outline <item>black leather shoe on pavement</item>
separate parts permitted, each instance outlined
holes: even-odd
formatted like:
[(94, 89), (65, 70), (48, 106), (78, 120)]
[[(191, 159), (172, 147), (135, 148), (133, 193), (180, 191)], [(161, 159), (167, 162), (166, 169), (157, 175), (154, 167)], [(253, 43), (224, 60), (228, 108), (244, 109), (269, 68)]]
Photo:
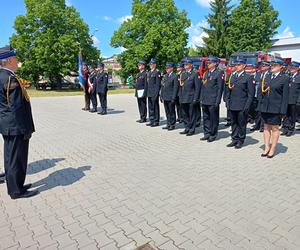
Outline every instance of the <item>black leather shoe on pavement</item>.
[(210, 138), (206, 141), (208, 142), (212, 142), (216, 140), (216, 137), (208, 137)]
[(32, 187), (32, 184), (30, 183), (28, 184), (27, 184), (23, 186), (23, 190), (26, 191)]
[(188, 132), (188, 130), (183, 130), (185, 131), (181, 131), (180, 134), (187, 134)]
[(174, 130), (175, 128), (175, 126), (170, 126), (168, 129), (168, 131)]
[(235, 147), (237, 143), (236, 142), (232, 142), (227, 145), (225, 146), (230, 147)]
[(36, 190), (32, 191), (27, 191), (22, 194), (16, 195), (11, 195), (11, 199), (27, 198), (32, 197), (38, 194), (39, 192)]
[(242, 143), (238, 142), (235, 146), (235, 149), (241, 149), (242, 147)]
[(162, 127), (162, 129), (169, 129), (169, 126), (164, 126), (166, 127)]
[(205, 141), (209, 139), (209, 136), (205, 136), (199, 139), (202, 141)]
[(152, 126), (153, 123), (151, 122), (149, 123), (147, 123), (146, 126)]
[(186, 136), (191, 136), (195, 134), (195, 132), (191, 132), (191, 131), (187, 133)]

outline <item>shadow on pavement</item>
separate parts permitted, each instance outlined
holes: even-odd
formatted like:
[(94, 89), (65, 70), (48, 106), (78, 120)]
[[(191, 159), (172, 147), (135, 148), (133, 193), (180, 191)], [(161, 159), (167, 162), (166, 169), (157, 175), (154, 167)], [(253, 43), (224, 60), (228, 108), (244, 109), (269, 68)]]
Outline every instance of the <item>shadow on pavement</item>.
[(63, 186), (69, 186), (83, 178), (85, 175), (84, 171), (89, 171), (91, 168), (91, 166), (81, 166), (83, 167), (73, 168), (71, 167), (59, 170), (54, 172), (50, 174), (45, 178), (32, 184), (32, 188), (37, 188), (38, 191), (41, 192), (52, 189), (56, 187)]
[(53, 167), (59, 162), (65, 160), (65, 158), (54, 158), (52, 159), (45, 159), (33, 162), (29, 164), (27, 170), (27, 174), (35, 174), (45, 170), (49, 169)]

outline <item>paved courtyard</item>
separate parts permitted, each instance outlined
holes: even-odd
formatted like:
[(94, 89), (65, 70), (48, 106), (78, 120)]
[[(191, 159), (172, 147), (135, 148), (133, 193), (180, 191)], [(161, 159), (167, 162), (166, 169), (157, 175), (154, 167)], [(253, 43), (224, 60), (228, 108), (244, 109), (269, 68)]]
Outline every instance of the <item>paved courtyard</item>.
[[(109, 95), (109, 115), (103, 116), (81, 111), (83, 97), (32, 98), (32, 105), (37, 130), (31, 141), (27, 182), (31, 182), (40, 191), (39, 195), (30, 199), (10, 200), (6, 193), (6, 185), (0, 185), (0, 249), (98, 249), (109, 250), (118, 249), (131, 250), (148, 242), (154, 249), (184, 249), (188, 250), (213, 249), (272, 249), (300, 249), (300, 133), (293, 137), (280, 139), (279, 154), (273, 159), (261, 159), (262, 133), (256, 132), (248, 135), (245, 147), (240, 150), (226, 148), (225, 145), (230, 142), (229, 131), (221, 122), (219, 140), (210, 144), (199, 140), (201, 133), (191, 137), (179, 135), (180, 129), (165, 131), (161, 127), (151, 128), (135, 122), (138, 117), (136, 101), (133, 95)], [(3, 141), (0, 145), (1, 161), (0, 170), (3, 162)]]

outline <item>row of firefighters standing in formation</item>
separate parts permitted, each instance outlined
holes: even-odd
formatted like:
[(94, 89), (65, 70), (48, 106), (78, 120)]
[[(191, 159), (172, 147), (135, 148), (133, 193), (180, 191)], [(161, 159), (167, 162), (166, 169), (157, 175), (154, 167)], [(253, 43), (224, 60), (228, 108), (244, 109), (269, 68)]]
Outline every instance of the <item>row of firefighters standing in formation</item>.
[(280, 133), (280, 127), (283, 117), (282, 134), (290, 136), (294, 133), (295, 128), (297, 107), (300, 103), (300, 75), (299, 71), (300, 63), (292, 62), (289, 66), (289, 70), (285, 71), (284, 62), (277, 59), (270, 62), (265, 61), (260, 63), (258, 71), (258, 65), (252, 65), (254, 69), (250, 72), (245, 71), (246, 63), (245, 59), (237, 59), (231, 67), (231, 73), (226, 75), (222, 70), (218, 69), (219, 58), (209, 57), (207, 62), (208, 70), (201, 78), (198, 70), (194, 68), (192, 60), (186, 60), (182, 63), (177, 64), (177, 72), (174, 73), (174, 63), (167, 63), (163, 77), (157, 69), (157, 61), (152, 58), (149, 64), (150, 70), (146, 72), (146, 62), (141, 60), (138, 64), (139, 72), (136, 77), (135, 86), (136, 90), (135, 95), (137, 99), (140, 118), (137, 122), (145, 123), (147, 116), (147, 102), (148, 100), (149, 122), (145, 125), (153, 127), (159, 126), (160, 117), (159, 100), (163, 102), (167, 119), (167, 125), (162, 129), (175, 130), (177, 108), (177, 121), (184, 123), (185, 130), (179, 133), (189, 136), (195, 134), (196, 127), (200, 126), (201, 112), (202, 107), (204, 136), (200, 140), (212, 142), (217, 138), (219, 122), (219, 109), (222, 97), (226, 105), (228, 116), (232, 129), (231, 137), (232, 141), (227, 147), (234, 147), (238, 149), (242, 147), (246, 137), (246, 127), (250, 115), (255, 122), (252, 130), (263, 128), (265, 148), (262, 157), (273, 158), (276, 152), (276, 147)]

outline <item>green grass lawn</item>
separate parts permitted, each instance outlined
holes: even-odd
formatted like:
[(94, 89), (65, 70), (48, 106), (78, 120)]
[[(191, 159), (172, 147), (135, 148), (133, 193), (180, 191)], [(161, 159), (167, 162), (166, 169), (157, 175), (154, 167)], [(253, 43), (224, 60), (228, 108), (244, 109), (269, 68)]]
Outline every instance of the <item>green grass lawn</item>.
[[(27, 90), (27, 91), (30, 97), (48, 97), (67, 96), (81, 96), (83, 95), (83, 91), (81, 90), (37, 90), (33, 88), (31, 88)], [(110, 90), (109, 89), (108, 94), (123, 94), (134, 93), (134, 89), (116, 89), (114, 90)]]

